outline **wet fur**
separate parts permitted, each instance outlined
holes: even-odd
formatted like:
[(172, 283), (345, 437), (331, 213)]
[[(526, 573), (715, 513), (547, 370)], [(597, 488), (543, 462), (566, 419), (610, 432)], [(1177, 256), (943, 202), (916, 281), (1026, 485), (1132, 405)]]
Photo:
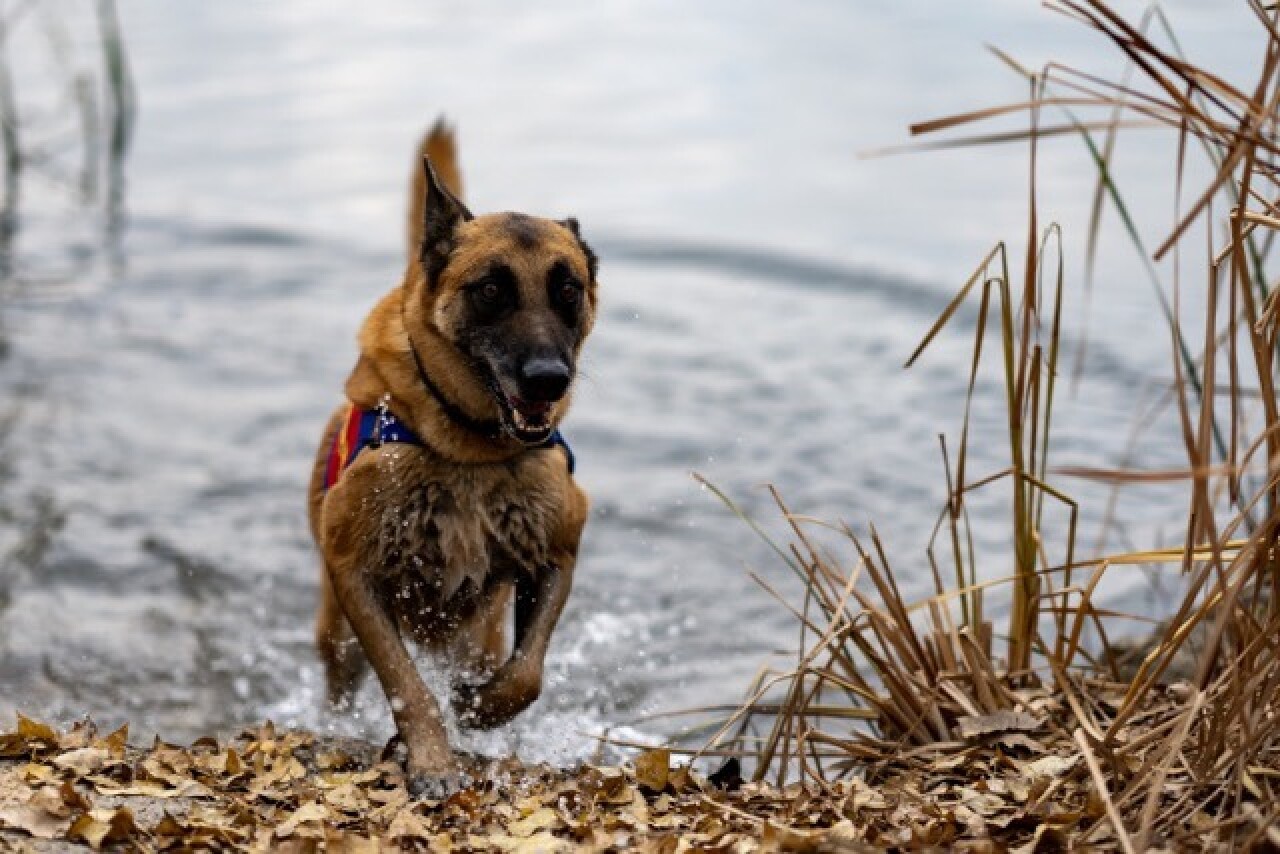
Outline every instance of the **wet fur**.
[[(362, 452), (328, 492), (323, 485), (327, 456), (346, 409), (346, 403), (331, 416), (317, 452), (309, 490), (309, 519), (325, 568), (315, 636), (334, 703), (351, 695), (369, 661), (380, 679), (408, 751), (408, 770), (431, 790), (448, 790), (456, 772), (435, 699), (428, 693), (404, 646), (404, 637), (454, 657), (462, 668), (488, 675), (481, 685), (456, 684), (451, 699), (462, 720), (483, 727), (508, 720), (539, 696), (546, 646), (568, 593), (588, 504), (558, 448), (529, 448), (509, 437), (487, 438), (462, 428), (425, 389), (410, 351), (411, 340), (427, 372), (448, 400), (476, 419), (497, 419), (503, 413), (482, 367), (506, 356), (491, 348), (514, 347), (524, 337), (570, 347), (575, 361), (594, 319), (596, 262), (573, 221), (558, 222), (519, 214), (495, 214), (472, 219), (463, 207), (452, 133), (438, 124), (421, 145), (437, 177), (436, 198), (421, 169), (415, 169), (409, 216), (409, 260), (403, 281), (375, 305), (359, 332), (360, 357), (345, 387), (350, 402), (371, 409), (384, 400), (429, 446), (389, 444)], [(478, 327), (466, 306), (467, 283), (497, 263), (508, 269), (530, 307), (499, 333)], [(556, 263), (566, 265), (585, 285), (581, 313), (568, 333), (555, 324), (552, 307), (540, 308), (538, 289)], [(557, 424), (569, 406), (567, 393), (551, 410)], [(514, 638), (505, 632), (509, 612), (515, 612)]]

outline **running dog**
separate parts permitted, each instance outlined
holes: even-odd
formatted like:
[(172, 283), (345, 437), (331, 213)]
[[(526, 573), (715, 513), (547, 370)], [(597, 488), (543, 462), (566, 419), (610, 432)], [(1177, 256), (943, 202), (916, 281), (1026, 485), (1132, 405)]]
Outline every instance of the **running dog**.
[[(589, 499), (573, 478), (573, 456), (557, 429), (567, 410), (581, 348), (592, 328), (597, 304), (597, 260), (573, 219), (556, 220), (509, 212), (474, 216), (463, 203), (453, 133), (439, 121), (422, 142), (414, 172), (409, 220), (409, 260), (402, 281), (375, 305), (359, 331), (359, 357), (345, 385), (346, 400), (330, 418), (319, 447), (309, 488), (309, 519), (324, 567), (316, 636), (332, 703), (342, 704), (371, 664), (385, 693), (407, 752), (407, 771), (413, 792), (438, 797), (458, 787), (461, 779), (437, 703), (415, 667), (404, 639), (452, 658), (459, 670), (484, 679), (454, 678), (449, 701), (463, 725), (492, 728), (511, 719), (539, 697), (547, 646), (569, 594)], [(511, 640), (505, 631), (509, 613), (514, 617)]]

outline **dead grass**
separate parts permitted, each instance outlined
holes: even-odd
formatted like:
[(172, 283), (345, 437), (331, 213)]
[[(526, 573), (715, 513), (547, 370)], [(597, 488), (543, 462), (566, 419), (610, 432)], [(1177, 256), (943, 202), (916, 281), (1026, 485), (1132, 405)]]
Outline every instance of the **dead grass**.
[[(708, 751), (743, 756), (760, 780), (802, 780), (819, 788), (846, 779), (983, 791), (981, 775), (951, 773), (951, 784), (936, 786), (961, 756), (966, 769), (1053, 755), (1072, 762), (1058, 792), (1087, 790), (1089, 805), (1067, 821), (988, 822), (965, 838), (1032, 844), (1050, 828), (1067, 840), (1138, 852), (1153, 847), (1237, 848), (1279, 846), (1277, 784), (1280, 779), (1280, 604), (1273, 592), (1280, 575), (1280, 420), (1276, 398), (1280, 305), (1271, 253), (1280, 224), (1277, 117), (1280, 94), (1280, 19), (1274, 9), (1246, 0), (1254, 17), (1261, 58), (1253, 85), (1239, 86), (1183, 57), (1173, 32), (1158, 11), (1131, 22), (1100, 0), (1049, 0), (1046, 7), (1095, 30), (1127, 58), (1129, 68), (1118, 82), (1056, 62), (1031, 72), (1001, 51), (996, 54), (1029, 82), (1029, 99), (918, 124), (915, 134), (950, 133), (997, 118), (1022, 115), (1026, 129), (950, 137), (927, 147), (1023, 142), (1031, 148), (1025, 263), (1014, 271), (1006, 245), (997, 245), (966, 281), (908, 362), (922, 359), (964, 301), (979, 304), (968, 390), (957, 443), (943, 445), (948, 495), (926, 555), (936, 592), (922, 602), (904, 602), (881, 539), (838, 527), (851, 556), (841, 562), (812, 540), (815, 521), (797, 516), (775, 495), (793, 542), (772, 545), (806, 586), (802, 605), (788, 605), (806, 631), (795, 666), (763, 673), (744, 704), (710, 740)], [(1186, 457), (1181, 471), (1057, 469), (1050, 463), (1055, 393), (1063, 368), (1061, 341), (1065, 262), (1091, 270), (1105, 211), (1112, 211), (1140, 254), (1159, 301), (1170, 350), (1169, 416), (1180, 429)], [(1075, 505), (1062, 482), (1081, 476), (1133, 490), (1153, 481), (1185, 483), (1189, 508), (1180, 542), (1148, 552), (1079, 555)], [(1057, 227), (1041, 223), (1036, 192), (1036, 155), (1047, 136), (1079, 136), (1094, 160), (1097, 183), (1085, 259), (1063, 259)], [(1177, 210), (1152, 212), (1150, 222), (1173, 222), (1152, 251), (1142, 242), (1139, 215), (1127, 206), (1111, 168), (1118, 143), (1129, 126), (1164, 129), (1178, 145), (1170, 180), (1177, 191)], [(1105, 575), (1138, 562), (1178, 574), (1186, 596), (1128, 667), (1110, 638), (1126, 615), (1107, 610), (1094, 597)], [(971, 443), (998, 441), (969, 431), (974, 382), (993, 358), (1005, 388), (1007, 467), (997, 472), (973, 474), (967, 458)], [(968, 496), (1007, 480), (1011, 553), (978, 557), (969, 531)], [(1203, 186), (1187, 187), (1193, 158), (1202, 158), (1211, 179)], [(1194, 303), (1205, 321), (1199, 330), (1185, 326), (1180, 307)], [(998, 633), (988, 618), (997, 597), (1010, 616)]]

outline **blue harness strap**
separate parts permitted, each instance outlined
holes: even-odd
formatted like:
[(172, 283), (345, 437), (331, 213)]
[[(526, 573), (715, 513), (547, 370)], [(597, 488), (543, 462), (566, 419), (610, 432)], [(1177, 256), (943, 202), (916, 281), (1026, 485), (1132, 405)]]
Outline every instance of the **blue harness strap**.
[[(387, 442), (421, 446), (426, 445), (405, 423), (385, 409), (363, 409), (350, 403), (347, 413), (334, 438), (327, 461), (324, 485), (326, 490), (335, 484), (345, 469), (349, 467), (359, 453), (368, 447), (376, 448)], [(569, 473), (574, 474), (576, 467), (576, 458), (558, 427), (539, 448), (561, 448), (565, 453)]]
[(545, 448), (560, 447), (565, 453), (568, 470), (571, 475), (575, 473), (576, 467), (576, 458), (571, 448), (559, 429), (560, 428), (556, 428), (551, 435), (540, 447)]

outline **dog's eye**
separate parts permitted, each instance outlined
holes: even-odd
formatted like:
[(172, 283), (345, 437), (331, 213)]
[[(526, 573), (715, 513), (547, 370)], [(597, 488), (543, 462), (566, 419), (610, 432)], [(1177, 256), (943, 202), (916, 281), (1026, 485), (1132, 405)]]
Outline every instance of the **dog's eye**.
[(581, 290), (574, 282), (563, 282), (558, 287), (558, 297), (561, 302), (567, 306), (576, 306), (581, 296)]
[(474, 290), (479, 299), (485, 302), (496, 302), (501, 293), (499, 286), (494, 282), (490, 280), (482, 283)]

